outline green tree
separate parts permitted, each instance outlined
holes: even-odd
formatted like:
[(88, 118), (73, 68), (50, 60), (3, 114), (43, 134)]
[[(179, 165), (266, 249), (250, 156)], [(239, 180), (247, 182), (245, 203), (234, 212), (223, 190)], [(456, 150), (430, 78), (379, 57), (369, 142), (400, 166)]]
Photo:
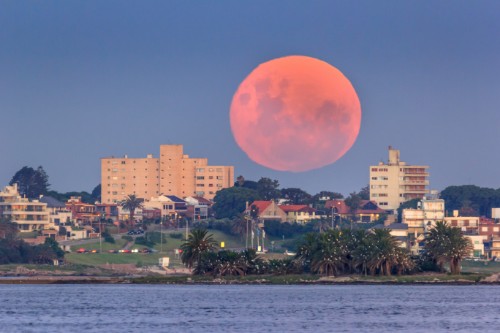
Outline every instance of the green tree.
[(285, 188), (281, 190), (281, 197), (287, 200), (287, 204), (292, 204), (296, 205), (303, 204), (308, 204), (312, 202), (312, 196), (299, 188)]
[(356, 212), (360, 207), (361, 203), (361, 198), (357, 193), (353, 192), (344, 200), (345, 204), (349, 207), (350, 213), (350, 218), (351, 222), (355, 222)]
[(11, 222), (11, 217), (7, 215), (0, 215), (0, 239), (12, 239), (16, 238), (19, 231), (17, 223)]
[(182, 253), (181, 258), (182, 263), (186, 265), (188, 268), (192, 268), (195, 264), (200, 262), (201, 258), (204, 253), (211, 252), (217, 249), (217, 243), (214, 239), (212, 234), (208, 234), (208, 231), (205, 229), (195, 229), (189, 234), (188, 238), (181, 246)]
[(404, 209), (415, 209), (418, 207), (418, 203), (423, 199), (417, 198), (415, 198), (402, 203), (398, 208), (397, 210), (398, 216), (398, 222), (401, 223), (402, 221), (402, 213)]
[(368, 185), (364, 187), (360, 189), (360, 191), (356, 194), (363, 200), (370, 200), (370, 192), (369, 187)]
[(37, 198), (41, 195), (47, 194), (50, 185), (48, 182), (48, 176), (41, 165), (36, 170), (30, 167), (25, 166), (18, 171), (17, 171), (9, 183), (11, 185), (17, 183), (19, 192), (22, 196), (25, 196), (29, 198)]
[(120, 202), (120, 204), (122, 208), (127, 210), (130, 212), (129, 219), (129, 225), (133, 225), (134, 221), (135, 210), (142, 207), (143, 205), (143, 199), (137, 198), (135, 195), (131, 194), (133, 195), (128, 195), (124, 200)]
[(94, 201), (94, 202), (99, 201), (100, 203), (101, 199), (101, 184), (99, 184), (92, 190), (91, 195), (91, 196)]
[(278, 180), (271, 180), (270, 178), (262, 177), (257, 183), (257, 191), (260, 197), (264, 200), (274, 200), (279, 198), (280, 197), (279, 184)]
[(461, 274), (461, 260), (462, 260), (471, 253), (473, 246), (469, 239), (462, 235), (461, 230), (458, 228), (446, 225), (444, 222), (439, 221), (434, 228), (432, 228), (426, 236), (425, 241), (425, 248), (427, 252), (435, 261), (442, 271), (445, 263), (449, 263), (451, 274)]
[(225, 218), (233, 218), (244, 212), (247, 204), (260, 199), (258, 193), (254, 190), (242, 187), (230, 187), (232, 188), (223, 189), (217, 192), (214, 199), (215, 204), (213, 206), (213, 210), (215, 214), (216, 218), (220, 219)]

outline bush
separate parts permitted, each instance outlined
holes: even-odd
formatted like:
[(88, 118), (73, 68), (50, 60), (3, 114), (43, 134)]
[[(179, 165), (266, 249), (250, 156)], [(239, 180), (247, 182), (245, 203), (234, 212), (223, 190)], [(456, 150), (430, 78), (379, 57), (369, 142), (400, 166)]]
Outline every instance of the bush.
[(183, 237), (182, 233), (173, 233), (169, 234), (170, 237), (176, 239), (182, 239), (182, 235)]
[(107, 242), (113, 244), (115, 243), (115, 240), (111, 235), (108, 230), (109, 229), (105, 229), (105, 230), (102, 235), (103, 239), (104, 237), (105, 242)]
[(140, 236), (142, 237), (137, 237), (135, 241), (136, 244), (143, 245), (147, 247), (152, 247), (156, 244), (155, 243), (145, 237)]
[(121, 237), (123, 240), (130, 241), (128, 242), (133, 241), (133, 237), (132, 237), (128, 235), (124, 235)]

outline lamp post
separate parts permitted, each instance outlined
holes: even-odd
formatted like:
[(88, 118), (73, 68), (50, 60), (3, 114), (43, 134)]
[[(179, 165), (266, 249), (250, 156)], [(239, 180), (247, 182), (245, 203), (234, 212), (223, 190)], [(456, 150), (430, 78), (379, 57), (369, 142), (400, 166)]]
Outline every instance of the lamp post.
[(161, 217), (160, 220), (160, 253), (164, 252), (163, 251), (163, 236), (162, 229), (163, 221), (163, 217)]

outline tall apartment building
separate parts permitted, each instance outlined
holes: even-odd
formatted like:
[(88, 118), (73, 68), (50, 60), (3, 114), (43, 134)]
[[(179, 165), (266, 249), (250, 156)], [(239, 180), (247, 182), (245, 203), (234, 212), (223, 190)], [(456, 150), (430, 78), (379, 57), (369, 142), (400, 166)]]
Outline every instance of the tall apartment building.
[(429, 183), (428, 179), (429, 175), (428, 170), (429, 166), (421, 166), (409, 165), (404, 162), (400, 161), (400, 152), (389, 145), (389, 159), (387, 163), (381, 162), (376, 166), (370, 166), (370, 200), (375, 201), (380, 208), (387, 210), (396, 210), (402, 202), (417, 198), (422, 198), (429, 193), (428, 187)]
[(200, 196), (212, 200), (218, 190), (233, 186), (234, 180), (234, 166), (209, 166), (207, 158), (191, 158), (183, 153), (183, 145), (161, 145), (159, 159), (149, 155), (145, 158), (130, 158), (126, 155), (122, 158), (109, 157), (101, 159), (101, 197), (103, 203), (115, 203), (124, 199), (127, 195), (134, 194), (138, 197), (148, 199), (162, 195), (173, 195), (183, 198), (189, 196)]

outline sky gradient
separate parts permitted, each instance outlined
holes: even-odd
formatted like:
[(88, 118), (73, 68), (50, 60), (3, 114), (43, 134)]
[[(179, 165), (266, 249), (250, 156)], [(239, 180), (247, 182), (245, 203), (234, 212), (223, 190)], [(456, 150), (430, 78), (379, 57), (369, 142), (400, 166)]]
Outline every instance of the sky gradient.
[[(100, 157), (127, 155), (133, 157), (158, 156), (160, 144), (183, 144), (186, 153), (193, 157), (207, 157), (211, 165), (235, 165), (235, 174), (257, 181), (262, 176), (278, 179), (282, 187), (300, 187), (312, 194), (324, 189), (347, 194), (368, 184), (369, 166), (387, 158), (387, 145), (401, 150), (401, 159), (409, 163), (430, 165), (430, 188), (440, 190), (450, 185), (472, 184), (500, 188), (498, 144), (500, 137), (500, 1), (383, 1), (310, 1), (213, 1), (209, 2), (161, 1), (1, 1), (0, 11), (0, 186), (4, 186), (21, 167), (42, 165), (48, 173), (51, 188), (59, 191), (90, 190), (100, 182)], [(274, 58), (297, 54), (319, 58), (338, 68), (351, 81), (359, 97), (363, 114), (359, 136), (351, 149), (333, 165), (302, 173), (274, 171), (253, 163), (233, 140), (229, 120), (229, 110), (232, 98), (240, 83), (259, 64)]]

